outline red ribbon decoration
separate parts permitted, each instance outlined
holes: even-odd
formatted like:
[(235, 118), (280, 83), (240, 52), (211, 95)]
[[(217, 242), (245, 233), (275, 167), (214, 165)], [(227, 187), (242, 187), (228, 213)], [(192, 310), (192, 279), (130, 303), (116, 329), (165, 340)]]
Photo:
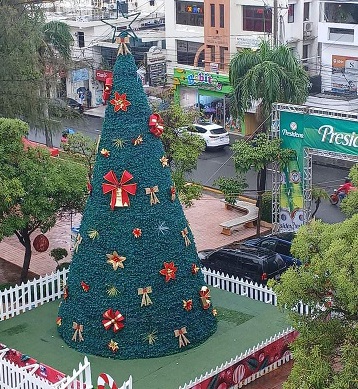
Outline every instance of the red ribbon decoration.
[(105, 329), (108, 330), (113, 326), (113, 330), (115, 333), (122, 329), (125, 325), (121, 322), (124, 320), (124, 316), (117, 310), (115, 313), (112, 309), (108, 309), (103, 315), (104, 320), (102, 320), (102, 323)]
[(163, 120), (159, 114), (155, 113), (149, 116), (149, 123), (150, 131), (154, 136), (159, 137), (161, 136), (164, 130), (163, 121)]
[(121, 179), (119, 182), (114, 172), (111, 169), (103, 178), (111, 183), (103, 183), (102, 186), (103, 193), (106, 194), (112, 191), (111, 197), (111, 201), (110, 205), (112, 210), (114, 209), (116, 203), (117, 191), (121, 189), (122, 200), (123, 204), (127, 204), (129, 206), (130, 203), (128, 194), (134, 195), (136, 193), (137, 185), (136, 183), (132, 184), (125, 184), (133, 178), (132, 174), (125, 170), (122, 175)]

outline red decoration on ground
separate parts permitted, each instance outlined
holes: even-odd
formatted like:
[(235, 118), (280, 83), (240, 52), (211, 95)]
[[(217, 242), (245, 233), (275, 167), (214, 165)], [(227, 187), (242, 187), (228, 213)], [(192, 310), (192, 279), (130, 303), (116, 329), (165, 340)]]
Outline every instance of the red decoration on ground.
[(113, 106), (114, 104), (114, 111), (117, 112), (120, 110), (127, 111), (127, 107), (132, 104), (128, 101), (125, 93), (121, 95), (117, 92), (115, 92), (114, 98), (110, 100), (110, 102)]
[(119, 182), (114, 172), (111, 169), (103, 178), (111, 183), (102, 183), (102, 189), (104, 194), (111, 192), (111, 202), (110, 204), (112, 211), (116, 205), (116, 207), (126, 207), (130, 205), (129, 197), (128, 194), (134, 195), (136, 193), (137, 185), (136, 183), (130, 184), (125, 184), (133, 178), (132, 174), (125, 170), (122, 175), (121, 179)]
[(112, 309), (108, 309), (103, 315), (104, 320), (102, 320), (102, 323), (105, 329), (108, 330), (113, 326), (113, 330), (115, 333), (117, 332), (125, 326), (122, 322), (124, 320), (124, 316), (117, 310), (115, 313)]
[(33, 245), (36, 251), (41, 252), (45, 252), (49, 247), (49, 241), (48, 239), (45, 235), (41, 234), (37, 236), (36, 236), (33, 242)]
[(97, 383), (97, 389), (105, 389), (105, 384), (107, 384), (110, 388), (111, 389), (118, 389), (116, 382), (114, 381), (112, 377), (105, 373), (101, 373), (98, 378)]
[(164, 130), (163, 121), (159, 114), (155, 113), (149, 116), (149, 123), (150, 131), (154, 136), (159, 137), (161, 136)]
[(175, 274), (177, 270), (177, 268), (174, 264), (174, 262), (169, 262), (171, 263), (164, 262), (164, 267), (159, 273), (164, 276), (165, 276), (165, 282), (167, 282), (171, 279), (175, 280)]

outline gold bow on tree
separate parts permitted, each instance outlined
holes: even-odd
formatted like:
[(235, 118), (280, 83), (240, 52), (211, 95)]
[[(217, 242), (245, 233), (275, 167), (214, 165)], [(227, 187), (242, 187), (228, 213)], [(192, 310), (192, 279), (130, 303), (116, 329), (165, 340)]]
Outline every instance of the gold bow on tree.
[(186, 327), (182, 327), (181, 329), (175, 330), (174, 331), (175, 337), (179, 337), (179, 348), (180, 348), (187, 345), (188, 344), (190, 344), (190, 341), (186, 338), (185, 334), (187, 333)]
[(138, 295), (142, 295), (141, 308), (144, 304), (144, 306), (148, 306), (148, 305), (152, 304), (152, 302), (148, 294), (151, 293), (152, 293), (152, 287), (150, 286), (143, 288), (138, 288)]
[(190, 245), (191, 243), (191, 242), (188, 237), (188, 230), (186, 226), (181, 232), (181, 234), (184, 239), (185, 245), (186, 247)]
[(116, 43), (119, 43), (118, 55), (126, 55), (131, 53), (129, 49), (128, 48), (127, 43), (129, 43), (129, 37), (127, 36), (121, 36), (116, 39)]
[(155, 204), (160, 203), (160, 202), (155, 193), (158, 193), (159, 191), (158, 186), (154, 186), (154, 187), (145, 188), (145, 192), (150, 195), (150, 205), (154, 205)]
[(75, 322), (73, 322), (73, 327), (72, 327), (75, 331), (73, 336), (72, 339), (72, 340), (76, 342), (77, 340), (77, 334), (78, 336), (78, 340), (79, 342), (84, 341), (82, 334), (83, 330), (83, 325), (79, 324)]

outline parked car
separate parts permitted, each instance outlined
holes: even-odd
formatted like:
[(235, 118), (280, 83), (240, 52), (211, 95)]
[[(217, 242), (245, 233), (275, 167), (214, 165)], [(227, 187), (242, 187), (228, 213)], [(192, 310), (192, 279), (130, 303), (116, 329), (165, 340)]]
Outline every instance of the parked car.
[(212, 270), (218, 271), (225, 274), (262, 284), (266, 284), (268, 279), (279, 279), (281, 275), (287, 268), (285, 262), (280, 255), (272, 251), (257, 247), (241, 245), (236, 249), (222, 248), (215, 250), (205, 250), (198, 253), (200, 259), (203, 266)]
[(84, 108), (83, 105), (78, 102), (74, 99), (65, 97), (67, 98), (55, 98), (50, 100), (49, 107), (50, 113), (55, 116), (60, 117), (66, 117), (66, 114), (69, 114), (68, 110), (73, 110), (78, 113), (82, 114), (84, 112)]
[(229, 145), (229, 135), (227, 131), (222, 126), (215, 124), (200, 124), (196, 123), (189, 126), (182, 127), (178, 129), (179, 134), (185, 131), (191, 134), (197, 135), (204, 139), (206, 144), (206, 148), (222, 148)]
[(291, 253), (291, 246), (294, 233), (283, 233), (281, 234), (264, 236), (247, 240), (242, 244), (252, 246), (259, 247), (274, 251), (280, 255), (286, 263), (287, 267), (292, 266), (301, 266), (302, 262), (298, 259), (293, 257)]
[(65, 97), (64, 100), (67, 104), (67, 106), (75, 110), (78, 110), (79, 113), (83, 113), (84, 112), (84, 108), (82, 104), (81, 104), (77, 101), (74, 99)]

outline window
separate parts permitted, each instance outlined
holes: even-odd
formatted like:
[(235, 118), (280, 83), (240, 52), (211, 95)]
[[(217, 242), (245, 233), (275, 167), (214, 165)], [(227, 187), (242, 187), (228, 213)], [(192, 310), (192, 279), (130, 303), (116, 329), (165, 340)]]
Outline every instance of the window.
[(250, 31), (262, 32), (266, 32), (271, 33), (272, 31), (272, 13), (270, 8), (253, 6), (243, 6), (243, 30)]
[(149, 4), (151, 5), (149, 6), (154, 6), (155, 4), (155, 0), (150, 0)]
[(224, 4), (220, 4), (219, 7), (220, 24), (220, 28), (224, 28)]
[(176, 1), (176, 22), (177, 24), (197, 26), (204, 26), (204, 3), (195, 3), (187, 1)]
[[(177, 63), (187, 65), (194, 66), (194, 61), (196, 54), (198, 50), (202, 45), (202, 43), (196, 42), (192, 42), (180, 40), (177, 40)], [(204, 50), (202, 50), (199, 56), (198, 63), (197, 67), (204, 67), (205, 62), (204, 61)]]
[(295, 4), (289, 4), (288, 7), (288, 23), (293, 23), (294, 21), (294, 16)]
[(304, 5), (304, 9), (303, 13), (304, 21), (308, 21), (310, 16), (310, 4), (309, 2), (305, 2)]
[(211, 23), (211, 27), (215, 27), (215, 4), (210, 4), (210, 13)]
[(82, 48), (83, 47), (85, 46), (84, 36), (84, 32), (78, 31), (77, 34), (78, 43), (78, 47)]
[(210, 60), (211, 62), (215, 62), (215, 46), (208, 46), (208, 48), (210, 51)]
[(227, 50), (228, 52), (228, 48), (226, 47), (220, 47), (220, 69), (224, 69), (225, 65), (226, 53)]

